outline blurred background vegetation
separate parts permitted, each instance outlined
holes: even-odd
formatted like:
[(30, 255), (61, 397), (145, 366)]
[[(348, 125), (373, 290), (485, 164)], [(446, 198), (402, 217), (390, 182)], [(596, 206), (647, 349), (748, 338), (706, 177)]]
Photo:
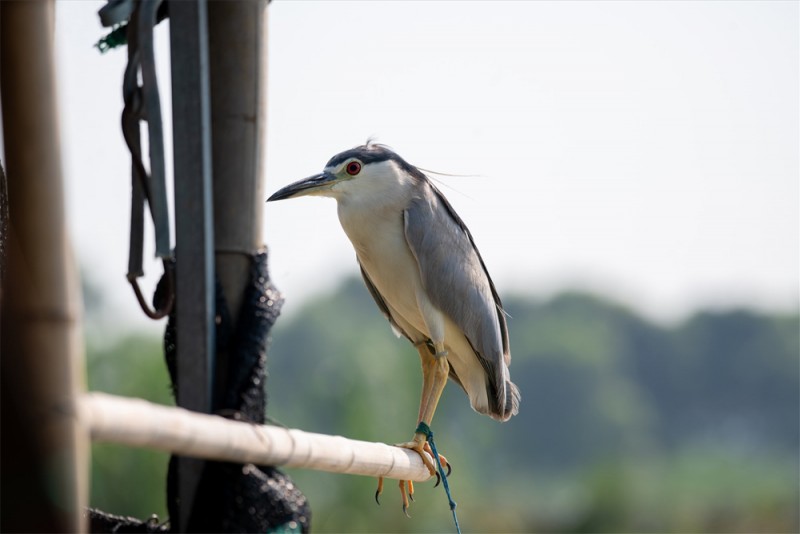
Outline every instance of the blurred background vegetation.
[[(798, 532), (800, 492), (798, 452), (800, 448), (800, 317), (740, 310), (697, 313), (676, 325), (654, 324), (622, 306), (596, 296), (568, 292), (545, 301), (507, 294), (503, 301), (511, 317), (512, 377), (523, 393), (520, 414), (504, 425), (473, 412), (463, 392), (452, 383), (447, 386), (433, 423), (438, 446), (454, 465), (451, 483), (464, 532)], [(417, 354), (404, 339), (395, 339), (361, 282), (352, 278), (331, 294), (312, 299), (297, 315), (277, 321), (269, 354), (268, 415), (289, 427), (390, 443), (408, 440), (414, 431), (421, 380)], [(409, 519), (403, 516), (396, 485), (387, 483), (380, 508), (374, 503), (375, 479), (297, 470), (289, 471), (313, 507), (312, 529), (317, 532), (449, 532), (454, 528), (443, 490), (419, 483)], [(102, 297), (85, 287), (89, 388), (171, 404), (169, 381), (162, 360), (160, 339), (152, 335), (110, 333), (105, 325)], [(94, 444), (91, 505), (105, 511), (144, 518), (154, 513), (166, 518), (165, 489), (167, 454)]]

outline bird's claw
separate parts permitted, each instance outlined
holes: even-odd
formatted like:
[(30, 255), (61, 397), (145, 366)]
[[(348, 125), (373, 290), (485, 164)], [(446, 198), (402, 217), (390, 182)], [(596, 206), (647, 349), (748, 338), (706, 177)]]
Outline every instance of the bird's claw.
[[(434, 487), (438, 487), (442, 481), (442, 477), (433, 461), (434, 456), (431, 447), (427, 441), (417, 440), (415, 435), (415, 441), (399, 444), (395, 446), (414, 450), (419, 454), (423, 462), (430, 472), (431, 476), (435, 476), (437, 480)], [(412, 480), (401, 480), (399, 483), (402, 501), (402, 509), (405, 516), (410, 517), (408, 513), (409, 502), (414, 502), (414, 488)], [(443, 469), (446, 469), (445, 477), (449, 477), (452, 470), (451, 465), (444, 456), (440, 455), (438, 457)], [(375, 501), (380, 506), (380, 496), (383, 490), (384, 477), (378, 477), (378, 487), (375, 493)]]
[[(408, 513), (409, 501), (414, 502), (414, 488), (413, 481), (404, 481), (399, 481), (399, 486), (403, 503), (402, 505), (404, 514), (408, 517), (411, 517)], [(383, 490), (384, 477), (378, 477), (378, 487), (375, 493), (375, 500), (378, 505), (380, 505), (380, 496)]]
[(409, 497), (413, 502), (413, 482), (411, 481), (399, 480), (399, 486), (400, 490), (402, 499), (402, 507), (404, 515), (410, 518), (410, 515), (408, 513), (409, 501)]
[[(438, 457), (442, 467), (447, 470), (445, 476), (449, 478), (452, 470), (451, 465), (444, 455), (439, 454)], [(432, 459), (434, 457), (433, 452), (428, 442), (426, 442), (423, 448), (424, 452), (428, 453)], [(436, 487), (441, 482), (440, 477), (438, 472), (438, 468), (431, 472), (437, 476), (437, 482)], [(422, 455), (424, 460), (426, 458)]]

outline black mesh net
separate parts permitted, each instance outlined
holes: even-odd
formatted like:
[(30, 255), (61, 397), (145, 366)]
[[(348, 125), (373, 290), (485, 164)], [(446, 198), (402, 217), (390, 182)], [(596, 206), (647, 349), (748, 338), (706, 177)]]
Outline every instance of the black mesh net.
[[(215, 413), (260, 425), (266, 419), (267, 342), (270, 330), (279, 315), (283, 300), (269, 279), (266, 250), (252, 256), (252, 266), (237, 324), (233, 325), (220, 284), (216, 284), (217, 329), (216, 333), (217, 351), (224, 369), (217, 369), (217, 377), (224, 381), (216, 387)], [(285, 531), (309, 532), (311, 512), (306, 499), (287, 475), (274, 467), (207, 461), (203, 465), (199, 483), (186, 528), (189, 532), (249, 532)], [(159, 524), (156, 519), (144, 521), (90, 510), (91, 530), (95, 532), (170, 532), (169, 527)], [(165, 356), (174, 392), (181, 386), (176, 374), (176, 309), (181, 303), (176, 301), (169, 318), (164, 338)], [(170, 516), (177, 517), (177, 456), (169, 460), (167, 499)], [(154, 307), (160, 308), (166, 292), (166, 284), (163, 278), (154, 295)]]

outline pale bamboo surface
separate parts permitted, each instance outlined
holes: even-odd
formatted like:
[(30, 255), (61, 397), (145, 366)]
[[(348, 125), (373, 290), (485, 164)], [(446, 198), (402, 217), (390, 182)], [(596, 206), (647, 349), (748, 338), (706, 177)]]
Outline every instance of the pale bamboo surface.
[(156, 404), (144, 400), (115, 396), (98, 392), (84, 394), (81, 404), (81, 417), (88, 428), (93, 441), (156, 449), (186, 456), (222, 461), (304, 468), (339, 473), (391, 478), (400, 480), (425, 481), (432, 477), (416, 452), (380, 443), (369, 442), (266, 425), (258, 425)]

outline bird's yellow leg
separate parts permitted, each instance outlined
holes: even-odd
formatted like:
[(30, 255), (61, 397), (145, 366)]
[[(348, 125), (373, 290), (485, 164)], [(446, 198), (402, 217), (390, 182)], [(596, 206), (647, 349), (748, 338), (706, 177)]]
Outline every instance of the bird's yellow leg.
[[(448, 379), (450, 367), (447, 358), (447, 353), (443, 343), (435, 343), (436, 354), (432, 356), (426, 347), (417, 347), (421, 359), (423, 375), (423, 385), (418, 418), (418, 422), (424, 422), (430, 426), (440, 397)], [(424, 434), (416, 433), (424, 438)]]
[[(418, 418), (418, 422), (424, 422), (430, 426), (434, 414), (440, 397), (446, 384), (449, 373), (449, 363), (446, 357), (447, 353), (443, 343), (435, 343), (436, 354), (432, 356), (426, 345), (416, 346), (421, 359), (423, 376), (423, 383)], [(395, 445), (417, 451), (431, 474), (435, 474), (436, 470), (430, 456), (426, 453), (427, 435), (416, 431), (411, 441)]]
[[(429, 427), (449, 375), (449, 363), (446, 357), (447, 353), (443, 343), (435, 343), (436, 354), (431, 354), (426, 344), (417, 345), (417, 349), (421, 359), (423, 376), (423, 383), (418, 418), (418, 422), (425, 422)], [(422, 460), (433, 476), (437, 474), (436, 467), (432, 460), (433, 455), (425, 434), (416, 431), (411, 441), (399, 444), (395, 446), (414, 450), (419, 453)], [(409, 481), (400, 481), (400, 489), (403, 502), (403, 510), (407, 516), (408, 496), (413, 502), (413, 483)], [(377, 501), (383, 487), (383, 478), (379, 476), (378, 489), (375, 496)], [(447, 468), (448, 464), (446, 459), (441, 454), (439, 457), (443, 467)]]

